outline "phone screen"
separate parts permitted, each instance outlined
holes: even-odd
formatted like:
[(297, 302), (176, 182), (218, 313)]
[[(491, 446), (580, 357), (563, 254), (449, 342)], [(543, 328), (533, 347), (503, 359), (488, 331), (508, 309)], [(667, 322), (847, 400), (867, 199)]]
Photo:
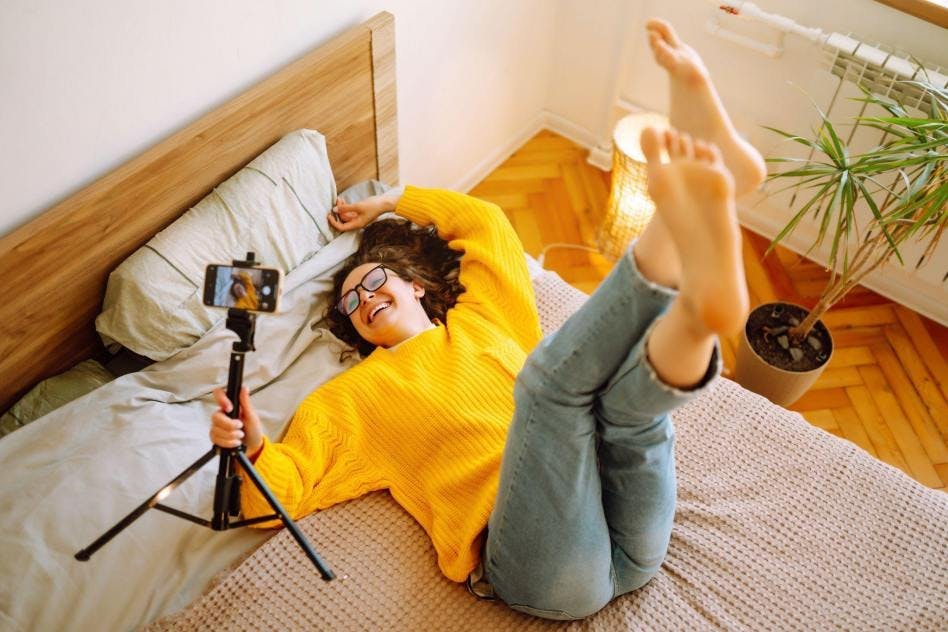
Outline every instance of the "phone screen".
[(256, 267), (241, 267), (218, 264), (209, 264), (206, 269), (204, 292), (204, 304), (215, 307), (244, 309), (252, 311), (273, 312), (277, 309), (280, 290), (281, 271), (277, 269)]

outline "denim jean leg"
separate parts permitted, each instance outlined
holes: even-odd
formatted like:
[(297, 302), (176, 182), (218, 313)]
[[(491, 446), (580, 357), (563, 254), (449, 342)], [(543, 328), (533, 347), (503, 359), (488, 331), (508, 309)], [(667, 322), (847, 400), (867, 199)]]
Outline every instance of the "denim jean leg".
[(583, 410), (533, 390), (532, 381), (518, 378), (514, 394), (516, 406), (504, 453), (497, 499), (490, 519), (484, 559), (486, 575), (496, 594), (514, 609), (543, 618), (565, 620), (585, 617), (604, 607), (616, 594), (612, 568), (612, 553), (608, 529), (603, 512), (595, 440), (595, 418), (590, 408)]
[(616, 595), (609, 530), (603, 510), (597, 449), (596, 418), (593, 410), (596, 394), (622, 364), (650, 323), (667, 308), (675, 293), (643, 279), (629, 254), (623, 257), (589, 300), (558, 330), (545, 339), (529, 357), (517, 380), (515, 391), (516, 412), (507, 437), (496, 504), (490, 520), (484, 568), (498, 595), (514, 608), (545, 618), (568, 619), (585, 617), (601, 608)]
[(665, 556), (670, 538), (676, 502), (676, 485), (674, 451), (674, 432), (671, 411), (704, 392), (720, 371), (720, 353), (716, 344), (703, 379), (693, 389), (683, 390), (667, 385), (659, 378), (647, 357), (646, 350), (650, 328), (627, 359), (602, 391), (596, 404), (597, 432), (600, 438), (599, 456), (604, 510), (612, 542), (617, 595), (637, 589), (649, 581), (658, 570)]
[(531, 358), (547, 375), (567, 377), (560, 386), (572, 392), (593, 395), (616, 371), (653, 321), (667, 309), (678, 292), (652, 282), (642, 275), (635, 263), (632, 253), (634, 241), (589, 299), (557, 330), (542, 340), (533, 351)]

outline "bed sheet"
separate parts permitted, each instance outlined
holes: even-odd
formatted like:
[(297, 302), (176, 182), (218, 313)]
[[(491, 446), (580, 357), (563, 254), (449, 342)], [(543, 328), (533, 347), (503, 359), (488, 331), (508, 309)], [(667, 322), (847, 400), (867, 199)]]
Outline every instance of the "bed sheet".
[[(217, 532), (155, 510), (148, 511), (85, 562), (76, 561), (74, 553), (87, 546), (209, 449), (208, 433), (214, 405), (212, 390), (227, 383), (230, 351), (237, 335), (225, 328), (223, 318), (195, 345), (139, 372), (124, 375), (0, 440), (0, 630), (127, 630), (184, 607), (204, 591), (214, 574), (245, 556), (274, 533), (249, 529)], [(356, 362), (356, 358), (338, 359), (345, 346), (319, 325), (326, 308), (325, 292), (331, 289), (331, 272), (358, 247), (356, 234), (343, 233), (286, 277), (281, 313), (258, 317), (254, 352), (247, 354), (244, 378), (269, 436), (280, 437), (298, 402), (319, 385)], [(218, 460), (214, 458), (166, 499), (164, 504), (210, 519)]]

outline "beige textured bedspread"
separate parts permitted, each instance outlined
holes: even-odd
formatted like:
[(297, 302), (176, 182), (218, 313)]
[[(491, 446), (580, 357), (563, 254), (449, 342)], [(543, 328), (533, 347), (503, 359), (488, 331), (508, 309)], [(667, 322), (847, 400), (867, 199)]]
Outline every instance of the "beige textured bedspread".
[[(679, 499), (669, 552), (659, 575), (638, 592), (618, 598), (600, 613), (581, 622), (554, 623), (522, 615), (497, 602), (480, 601), (439, 573), (433, 550), (422, 529), (383, 491), (309, 516), (298, 523), (340, 579), (325, 584), (285, 530), (280, 531), (185, 610), (153, 624), (155, 630), (492, 630), (561, 628), (573, 630), (818, 629), (873, 630), (948, 630), (948, 494), (926, 489), (896, 469), (875, 460), (859, 448), (809, 425), (804, 419), (722, 378), (709, 393), (675, 412)], [(584, 298), (550, 273), (540, 273), (534, 280), (544, 330), (555, 328)]]

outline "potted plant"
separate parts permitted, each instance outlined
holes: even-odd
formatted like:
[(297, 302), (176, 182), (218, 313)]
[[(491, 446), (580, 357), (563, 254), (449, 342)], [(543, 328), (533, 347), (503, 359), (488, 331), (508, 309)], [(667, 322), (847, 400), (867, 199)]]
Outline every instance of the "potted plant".
[[(894, 259), (905, 265), (899, 246), (911, 239), (926, 246), (915, 267), (921, 266), (935, 250), (948, 223), (948, 187), (945, 164), (948, 141), (948, 91), (915, 81), (905, 83), (916, 86), (924, 96), (918, 107), (928, 112), (914, 117), (902, 103), (875, 95), (860, 85), (865, 97), (857, 100), (882, 109), (887, 116), (856, 116), (853, 124), (873, 127), (883, 132), (881, 143), (862, 154), (853, 154), (821, 110), (822, 127), (813, 140), (770, 127), (766, 128), (813, 150), (812, 158), (769, 158), (768, 162), (789, 164), (789, 168), (769, 175), (768, 180), (785, 180), (791, 183), (773, 194), (798, 186), (801, 193), (798, 211), (771, 242), (765, 257), (810, 214), (819, 222), (819, 233), (806, 255), (829, 239), (831, 244), (827, 267), (832, 273), (815, 306), (810, 310), (788, 303), (763, 304), (750, 313), (737, 352), (736, 381), (784, 406), (796, 400), (814, 383), (831, 358), (834, 343), (820, 318), (870, 273)], [(857, 221), (856, 206), (863, 202), (872, 216)]]

